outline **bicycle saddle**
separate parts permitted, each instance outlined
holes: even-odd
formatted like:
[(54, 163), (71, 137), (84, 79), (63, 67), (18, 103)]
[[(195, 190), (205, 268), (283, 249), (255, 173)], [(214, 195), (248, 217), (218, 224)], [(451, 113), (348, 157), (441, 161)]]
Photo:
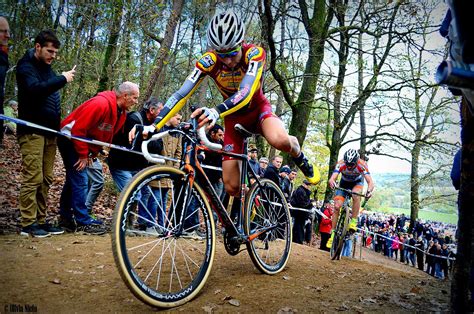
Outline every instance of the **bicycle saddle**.
[(242, 136), (246, 138), (251, 137), (254, 135), (254, 134), (247, 130), (240, 124), (236, 124), (234, 127)]

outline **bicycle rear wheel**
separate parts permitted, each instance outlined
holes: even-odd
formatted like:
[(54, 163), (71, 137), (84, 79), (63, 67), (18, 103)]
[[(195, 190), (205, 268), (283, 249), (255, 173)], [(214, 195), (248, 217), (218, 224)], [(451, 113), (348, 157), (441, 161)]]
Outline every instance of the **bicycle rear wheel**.
[[(141, 171), (134, 176), (122, 192), (115, 208), (113, 223), (112, 248), (115, 261), (120, 274), (127, 286), (138, 299), (152, 306), (167, 308), (182, 305), (195, 297), (204, 285), (211, 270), (215, 251), (215, 227), (208, 201), (199, 185), (195, 183), (191, 190), (184, 171), (169, 167), (152, 166)], [(185, 194), (191, 198), (183, 207)]]
[(287, 264), (291, 250), (292, 239), (290, 214), (287, 203), (283, 194), (279, 187), (273, 181), (266, 179), (260, 180), (261, 186), (256, 183), (250, 189), (247, 195), (244, 212), (244, 232), (252, 238), (252, 235), (266, 230), (247, 243), (247, 249), (252, 261), (258, 270), (263, 273), (272, 275), (280, 272)]
[(330, 251), (330, 256), (332, 260), (340, 259), (340, 255), (343, 247), (344, 239), (346, 235), (349, 222), (349, 207), (344, 206), (340, 211), (332, 244)]

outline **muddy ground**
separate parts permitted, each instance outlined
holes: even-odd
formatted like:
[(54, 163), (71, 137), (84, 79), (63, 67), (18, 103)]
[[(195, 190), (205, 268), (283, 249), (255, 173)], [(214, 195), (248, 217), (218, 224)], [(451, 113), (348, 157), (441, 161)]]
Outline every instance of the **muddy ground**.
[[(309, 246), (294, 245), (291, 257), (286, 269), (280, 274), (273, 276), (262, 275), (255, 268), (245, 251), (236, 256), (227, 255), (219, 238), (214, 266), (206, 285), (194, 300), (171, 311), (198, 312), (240, 312), (244, 313), (267, 312), (385, 312), (444, 311), (448, 310), (450, 282), (438, 280), (416, 269), (385, 258), (378, 254), (364, 250), (361, 259), (343, 259), (339, 261), (330, 261), (328, 253)], [(133, 296), (122, 281), (115, 266), (112, 255), (110, 235), (94, 236), (67, 234), (41, 239), (34, 239), (18, 235), (19, 227), (18, 201), (20, 158), (17, 145), (13, 137), (6, 137), (5, 148), (0, 151), (0, 266), (0, 313), (35, 311), (44, 313), (57, 312), (152, 312), (157, 310), (144, 304)], [(49, 198), (50, 220), (56, 218), (58, 200), (64, 178), (62, 163), (58, 154), (54, 181)], [(109, 221), (116, 199), (110, 186), (96, 203), (96, 214), (101, 218)]]
[[(341, 311), (364, 312), (444, 311), (448, 309), (449, 293), (449, 282), (437, 280), (414, 268), (387, 259), (373, 252), (363, 251), (363, 260), (355, 259), (330, 260), (328, 253), (309, 246), (295, 245), (287, 268), (280, 274), (273, 276), (262, 275), (254, 267), (245, 250), (236, 256), (228, 256), (220, 242), (212, 272), (204, 288), (194, 300), (173, 310), (189, 312), (241, 312), (245, 313), (266, 312), (330, 312)], [(67, 234), (43, 239), (35, 239), (13, 235), (0, 236), (0, 263), (2, 270), (0, 277), (0, 305), (1, 312), (13, 305), (32, 305), (40, 312), (149, 312), (156, 311), (135, 298), (122, 281), (114, 264), (109, 235), (97, 236)], [(230, 299), (238, 300), (238, 307), (229, 303)]]

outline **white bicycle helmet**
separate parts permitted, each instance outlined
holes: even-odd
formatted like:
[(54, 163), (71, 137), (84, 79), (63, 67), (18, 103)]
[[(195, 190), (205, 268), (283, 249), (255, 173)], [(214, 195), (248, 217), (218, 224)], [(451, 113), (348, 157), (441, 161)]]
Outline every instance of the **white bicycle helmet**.
[(344, 157), (344, 162), (347, 164), (356, 164), (360, 156), (358, 152), (354, 149), (349, 149), (345, 152)]
[(243, 41), (245, 33), (245, 28), (243, 23), (239, 17), (231, 10), (226, 11), (221, 13), (217, 13), (211, 20), (208, 27), (207, 32), (207, 40), (210, 47), (216, 50), (221, 51), (230, 49), (235, 47)]

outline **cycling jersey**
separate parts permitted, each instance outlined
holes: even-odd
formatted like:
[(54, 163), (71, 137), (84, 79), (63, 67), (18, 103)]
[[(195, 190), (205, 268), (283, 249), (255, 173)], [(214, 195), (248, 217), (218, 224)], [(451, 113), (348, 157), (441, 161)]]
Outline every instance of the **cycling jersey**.
[(370, 173), (366, 162), (360, 159), (359, 158), (356, 165), (353, 169), (349, 169), (345, 163), (344, 160), (339, 161), (333, 173), (340, 173), (341, 175), (341, 180), (347, 181), (349, 182), (353, 182), (361, 180), (365, 175), (370, 175)]
[(209, 51), (203, 54), (201, 58), (197, 61), (194, 69), (180, 89), (169, 98), (155, 121), (158, 130), (182, 108), (188, 99), (207, 75), (212, 78), (224, 99), (216, 108), (221, 118), (225, 117), (224, 150), (233, 152), (242, 153), (243, 140), (234, 129), (234, 124), (239, 123), (252, 132), (261, 133), (260, 125), (263, 120), (274, 115), (269, 102), (262, 91), (263, 77), (263, 72), (266, 54), (263, 48), (250, 44), (242, 44), (242, 57), (238, 65), (232, 69), (228, 68), (217, 56), (215, 52)]

